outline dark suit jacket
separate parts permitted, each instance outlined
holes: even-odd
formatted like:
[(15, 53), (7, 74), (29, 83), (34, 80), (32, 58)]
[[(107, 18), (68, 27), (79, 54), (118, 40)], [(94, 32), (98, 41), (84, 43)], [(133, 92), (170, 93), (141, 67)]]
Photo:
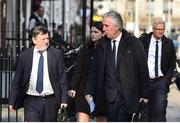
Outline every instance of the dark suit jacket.
[[(16, 70), (15, 76), (12, 83), (11, 87), (11, 91), (9, 100), (9, 104), (15, 106), (16, 109), (23, 107), (23, 103), (29, 84), (30, 76), (32, 68), (33, 54), (33, 52), (34, 48), (30, 48), (24, 51), (19, 54), (18, 63)], [(64, 102), (65, 104), (67, 101), (67, 89), (68, 85), (67, 85), (65, 68), (62, 51), (59, 50), (54, 48), (49, 47), (47, 50), (48, 68), (50, 81), (56, 97), (58, 103)]]
[[(146, 98), (150, 97), (149, 96), (149, 80), (148, 69), (145, 54), (142, 43), (136, 38), (132, 36), (130, 36), (124, 29), (122, 32), (122, 37), (118, 48), (117, 65), (116, 77), (117, 81), (117, 89), (121, 89), (118, 82), (121, 81), (122, 89), (124, 90), (121, 90), (127, 106), (128, 112), (131, 113), (136, 112), (138, 109), (139, 100), (141, 97)], [(95, 95), (96, 91), (96, 88), (106, 89), (108, 88), (103, 88), (105, 76), (106, 58), (107, 47), (108, 43), (111, 40), (105, 39), (102, 42), (101, 41), (97, 50), (97, 54), (94, 61), (93, 62), (89, 72), (88, 79), (88, 83), (86, 91), (86, 95), (87, 94)], [(106, 101), (110, 101), (108, 96), (114, 96), (106, 94)]]
[[(162, 49), (161, 60), (161, 69), (163, 74), (167, 79), (171, 80), (172, 76), (173, 77), (175, 65), (176, 58), (175, 49), (173, 43), (173, 41), (169, 39), (165, 36), (163, 36), (162, 39), (162, 47), (161, 51)], [(140, 39), (142, 42), (143, 43), (146, 54), (147, 57), (148, 55), (149, 48), (151, 37), (153, 33), (152, 32), (148, 34), (144, 37), (140, 38)]]

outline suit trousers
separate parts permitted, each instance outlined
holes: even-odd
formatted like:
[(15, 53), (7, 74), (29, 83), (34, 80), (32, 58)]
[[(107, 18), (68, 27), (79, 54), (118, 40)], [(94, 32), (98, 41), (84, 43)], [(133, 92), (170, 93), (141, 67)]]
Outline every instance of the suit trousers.
[(169, 84), (168, 80), (167, 80), (163, 78), (156, 80), (151, 80), (150, 87), (150, 97), (149, 101), (150, 99), (149, 106), (150, 106), (149, 113), (150, 113), (149, 116), (150, 121), (155, 122), (165, 122), (166, 120), (166, 115), (167, 99), (167, 94), (169, 89), (168, 82)]
[(57, 118), (57, 117), (59, 106), (55, 97), (53, 97), (46, 99), (38, 97), (28, 96), (27, 95), (24, 102), (25, 114), (25, 122), (56, 122)]
[(116, 98), (114, 102), (107, 102), (107, 106), (108, 118), (107, 117), (108, 122), (130, 122), (131, 120), (132, 114), (128, 114), (126, 105), (124, 100), (122, 96), (118, 93), (117, 92)]

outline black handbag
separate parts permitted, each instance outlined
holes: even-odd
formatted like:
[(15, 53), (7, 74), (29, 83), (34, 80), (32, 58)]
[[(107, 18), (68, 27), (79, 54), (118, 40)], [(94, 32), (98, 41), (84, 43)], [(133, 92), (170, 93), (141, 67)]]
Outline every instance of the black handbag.
[(177, 60), (176, 63), (176, 71), (174, 73), (174, 79), (175, 77), (174, 81), (179, 91), (180, 89), (180, 60)]
[(143, 101), (139, 103), (139, 108), (138, 112), (134, 113), (133, 112), (132, 118), (132, 122), (148, 122), (149, 121), (148, 114), (148, 103), (146, 103)]
[(174, 81), (179, 91), (180, 89), (180, 73), (176, 71), (174, 75), (174, 79), (175, 77)]
[(63, 107), (59, 109), (57, 117), (57, 122), (68, 122), (68, 118), (67, 109), (64, 107)]

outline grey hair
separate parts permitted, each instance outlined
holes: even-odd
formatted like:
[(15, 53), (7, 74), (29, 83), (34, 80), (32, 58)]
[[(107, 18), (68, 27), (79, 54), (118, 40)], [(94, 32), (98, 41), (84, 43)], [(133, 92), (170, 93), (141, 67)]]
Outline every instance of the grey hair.
[(162, 18), (158, 18), (154, 20), (152, 27), (155, 28), (157, 28), (155, 27), (159, 24), (163, 24), (165, 28), (165, 22)]
[(122, 31), (123, 27), (123, 21), (121, 16), (118, 12), (114, 11), (111, 11), (106, 13), (103, 15), (103, 19), (105, 17), (111, 17), (113, 21), (113, 23), (118, 25), (119, 26), (119, 30)]

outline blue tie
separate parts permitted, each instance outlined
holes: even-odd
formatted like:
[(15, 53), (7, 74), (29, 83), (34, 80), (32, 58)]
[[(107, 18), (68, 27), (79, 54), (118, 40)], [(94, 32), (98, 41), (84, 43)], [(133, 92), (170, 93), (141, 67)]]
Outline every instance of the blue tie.
[(43, 53), (39, 51), (40, 55), (38, 66), (38, 70), (37, 79), (36, 88), (37, 92), (41, 93), (43, 90), (43, 70), (44, 62)]
[(155, 54), (155, 77), (158, 77), (158, 41), (156, 41), (156, 45)]

